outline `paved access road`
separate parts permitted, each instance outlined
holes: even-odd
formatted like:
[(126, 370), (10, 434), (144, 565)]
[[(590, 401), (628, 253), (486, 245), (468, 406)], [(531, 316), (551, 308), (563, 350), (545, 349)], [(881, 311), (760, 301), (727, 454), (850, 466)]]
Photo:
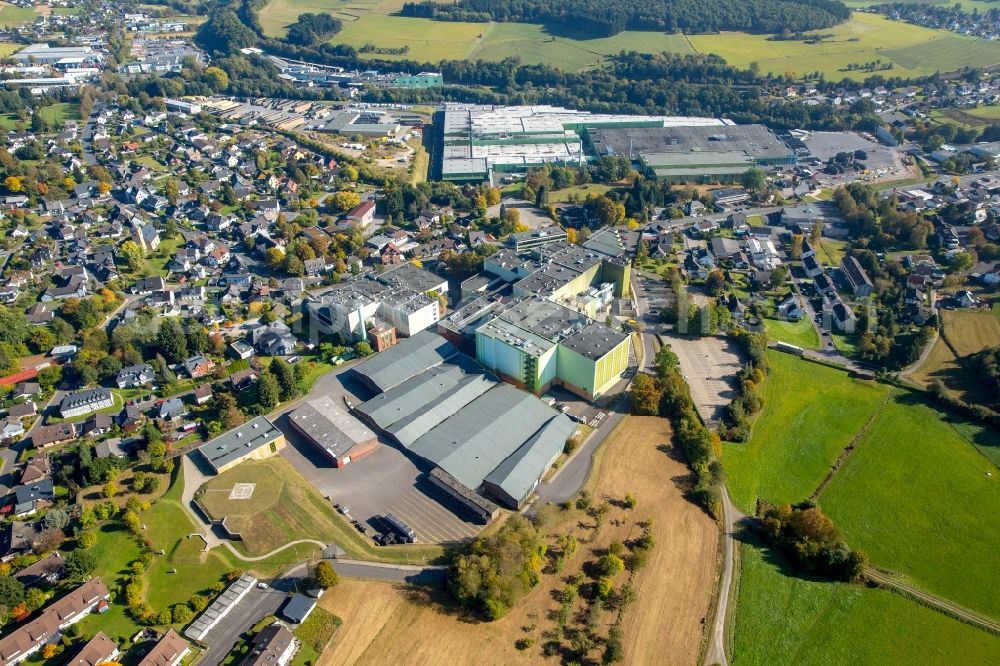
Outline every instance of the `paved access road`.
[(209, 647), (203, 654), (200, 663), (206, 666), (216, 666), (227, 656), (243, 633), (251, 628), (266, 616), (275, 614), (288, 597), (286, 592), (271, 588), (262, 590), (254, 586), (207, 635), (203, 640)]

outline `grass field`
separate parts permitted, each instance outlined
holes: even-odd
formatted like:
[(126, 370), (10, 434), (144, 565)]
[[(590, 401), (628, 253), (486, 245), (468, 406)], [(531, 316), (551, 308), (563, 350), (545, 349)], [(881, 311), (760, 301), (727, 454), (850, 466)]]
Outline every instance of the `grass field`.
[[(336, 531), (333, 525), (336, 520), (333, 507), (318, 494), (284, 458), (276, 456), (264, 461), (248, 461), (210, 480), (200, 489), (197, 499), (214, 520), (227, 518), (227, 526), (231, 531), (241, 534), (244, 539), (239, 549), (251, 555), (267, 553), (289, 542), (304, 539), (315, 539), (328, 543), (333, 541)], [(231, 490), (236, 483), (255, 483), (252, 497), (248, 499), (229, 499)]]
[(549, 201), (552, 203), (569, 202), (575, 197), (585, 199), (589, 196), (598, 196), (606, 193), (614, 187), (608, 184), (595, 184), (591, 184), (569, 187), (549, 193)]
[(780, 341), (799, 346), (805, 349), (818, 349), (820, 345), (819, 337), (812, 323), (806, 319), (796, 322), (773, 319), (765, 319), (764, 322), (769, 339)]
[(32, 22), (42, 14), (36, 13), (35, 8), (26, 8), (8, 4), (4, 2), (0, 2), (0, 25), (14, 26)]
[(1000, 106), (981, 106), (972, 108), (962, 109), (953, 108), (933, 110), (930, 115), (931, 120), (941, 123), (950, 123), (975, 128), (981, 128), (990, 125), (1000, 123)]
[(516, 54), (524, 64), (544, 63), (569, 71), (576, 71), (598, 65), (609, 55), (632, 50), (647, 53), (656, 53), (664, 51), (693, 55), (694, 50), (684, 35), (641, 31), (623, 32), (611, 37), (593, 38), (586, 35), (567, 33), (562, 29), (555, 31), (546, 26), (534, 24), (498, 23), (489, 25), (482, 40), (469, 54), (470, 59), (499, 60)]
[(950, 392), (969, 402), (979, 402), (980, 385), (974, 371), (962, 363), (963, 359), (988, 347), (1000, 345), (1000, 320), (991, 312), (960, 310), (942, 310), (938, 312), (941, 319), (942, 331), (924, 362), (911, 375), (914, 380), (926, 386), (935, 380), (941, 381)]
[[(589, 519), (576, 511), (564, 519), (564, 527), (580, 537), (580, 550), (559, 574), (543, 574), (541, 583), (503, 618), (491, 623), (475, 622), (465, 616), (442, 590), (345, 580), (321, 599), (320, 606), (345, 619), (345, 625), (319, 660), (318, 666), (349, 664), (438, 663), (444, 653), (453, 664), (545, 664), (541, 654), (542, 633), (554, 627), (550, 613), (558, 608), (557, 593), (565, 578), (579, 572), (583, 563), (614, 540), (624, 541), (639, 534), (638, 521), (655, 515), (654, 535), (657, 543), (646, 566), (639, 571), (633, 584), (638, 596), (625, 612), (624, 627), (625, 663), (640, 664), (664, 663), (664, 655), (670, 655), (669, 663), (696, 663), (715, 574), (718, 528), (703, 512), (685, 500), (675, 480), (689, 476), (685, 465), (659, 449), (670, 437), (666, 421), (651, 417), (627, 417), (598, 452), (590, 485), (597, 502), (632, 491), (639, 503), (633, 512), (612, 504), (603, 527), (594, 540)], [(534, 638), (535, 646), (519, 652), (513, 645), (518, 638)], [(599, 632), (604, 634), (615, 613), (603, 612)], [(584, 663), (599, 661), (599, 648)]]
[(815, 580), (796, 575), (780, 553), (760, 548), (751, 543), (742, 547), (742, 567), (734, 621), (734, 666), (755, 665), (769, 666), (827, 664), (980, 664), (995, 662), (1000, 646), (1000, 638), (950, 618), (889, 591)]
[(990, 580), (996, 581), (996, 553), (1000, 551), (1000, 534), (994, 519), (1000, 509), (1000, 475), (997, 468), (959, 434), (940, 413), (923, 404), (917, 395), (902, 391), (889, 402), (823, 494), (819, 504), (845, 533), (848, 543), (867, 552), (873, 564), (899, 573), (921, 588), (1000, 620), (1000, 601)]
[(24, 47), (24, 45), (15, 43), (7, 42), (0, 42), (0, 57), (7, 57), (18, 51)]
[(258, 14), (266, 34), (279, 37), (303, 12), (321, 12), (333, 14), (344, 22), (343, 30), (330, 41), (360, 47), (370, 43), (383, 48), (409, 47), (409, 53), (397, 55), (370, 54), (378, 59), (408, 59), (433, 62), (443, 59), (475, 59), (498, 60), (515, 55), (527, 64), (545, 63), (572, 72), (598, 65), (609, 55), (631, 50), (648, 53), (669, 52), (685, 54), (698, 52), (718, 54), (732, 64), (744, 67), (755, 61), (764, 72), (804, 74), (819, 70), (829, 79), (869, 77), (871, 72), (847, 72), (847, 64), (860, 64), (877, 59), (894, 64), (892, 71), (878, 72), (887, 76), (920, 76), (966, 67), (984, 67), (1000, 63), (1000, 43), (924, 28), (870, 14), (856, 13), (849, 22), (821, 32), (832, 35), (828, 40), (812, 45), (794, 41), (769, 41), (765, 35), (730, 33), (689, 36), (648, 31), (631, 31), (600, 39), (539, 24), (444, 22), (390, 15), (401, 7), (402, 0), (271, 0)]
[(745, 67), (756, 61), (763, 72), (804, 74), (821, 70), (828, 79), (853, 78), (862, 79), (872, 75), (868, 71), (847, 72), (845, 66), (876, 60), (893, 63), (893, 69), (882, 73), (888, 76), (924, 76), (939, 71), (952, 71), (966, 66), (981, 67), (1000, 63), (1000, 43), (962, 36), (948, 31), (929, 29), (871, 14), (855, 13), (848, 22), (820, 32), (833, 35), (829, 40), (814, 44), (792, 41), (769, 41), (766, 36), (735, 33), (690, 36), (690, 42), (699, 52), (716, 53), (733, 65)]
[(766, 381), (763, 394), (763, 410), (755, 422), (752, 436), (747, 443), (725, 444), (723, 460), (731, 498), (742, 510), (752, 513), (757, 498), (783, 502), (796, 502), (807, 498), (820, 484), (839, 454), (875, 410), (889, 389), (882, 385), (851, 379), (845, 372), (809, 362), (788, 354), (770, 351), (771, 374)]
[(817, 254), (817, 258), (821, 264), (835, 267), (840, 265), (846, 255), (848, 244), (846, 241), (841, 241), (829, 239), (820, 240), (819, 247), (814, 248)]

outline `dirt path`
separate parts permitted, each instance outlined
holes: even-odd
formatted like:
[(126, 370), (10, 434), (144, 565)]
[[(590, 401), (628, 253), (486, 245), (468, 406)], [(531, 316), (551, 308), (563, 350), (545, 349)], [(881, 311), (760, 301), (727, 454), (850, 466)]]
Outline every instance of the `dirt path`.
[[(502, 619), (488, 624), (466, 616), (443, 591), (373, 582), (342, 581), (335, 594), (325, 595), (319, 605), (345, 619), (345, 624), (318, 662), (318, 666), (400, 663), (441, 663), (443, 654), (453, 664), (537, 664), (545, 660), (541, 653), (542, 633), (554, 629), (549, 614), (559, 607), (554, 595), (567, 576), (573, 575), (613, 541), (624, 541), (641, 533), (640, 522), (655, 516), (653, 531), (656, 544), (645, 567), (638, 571), (633, 584), (638, 598), (626, 609), (623, 621), (625, 664), (692, 663), (697, 661), (705, 630), (715, 580), (719, 529), (706, 514), (683, 497), (690, 473), (669, 448), (669, 424), (655, 417), (628, 417), (603, 447), (593, 467), (594, 478), (588, 484), (596, 501), (621, 499), (627, 491), (639, 500), (634, 511), (613, 504), (595, 541), (588, 541), (593, 535), (587, 518), (570, 517), (567, 528), (580, 536), (580, 550), (560, 574), (550, 574)], [(617, 613), (603, 612), (600, 632), (605, 635)], [(533, 646), (519, 651), (513, 644), (520, 638), (534, 639)], [(589, 654), (592, 662), (601, 659), (597, 648)]]
[(727, 490), (723, 487), (722, 492), (723, 505), (724, 555), (722, 575), (718, 593), (719, 597), (710, 637), (710, 642), (704, 660), (704, 664), (717, 664), (727, 666), (726, 633), (729, 628), (730, 603), (733, 597), (732, 586), (735, 563), (739, 554), (739, 542), (736, 537), (740, 525), (747, 517), (731, 502)]
[(874, 568), (869, 567), (864, 575), (875, 583), (893, 590), (905, 596), (913, 598), (919, 602), (952, 617), (986, 630), (995, 635), (1000, 635), (1000, 625), (937, 596), (932, 595), (919, 589), (894, 580), (886, 573)]
[(890, 390), (885, 395), (880, 403), (868, 418), (864, 424), (838, 456), (827, 475), (812, 494), (809, 499), (813, 501), (817, 500), (835, 476), (844, 463), (854, 450), (859, 442), (869, 430), (877, 417), (879, 416), (890, 399), (895, 396), (895, 391)]

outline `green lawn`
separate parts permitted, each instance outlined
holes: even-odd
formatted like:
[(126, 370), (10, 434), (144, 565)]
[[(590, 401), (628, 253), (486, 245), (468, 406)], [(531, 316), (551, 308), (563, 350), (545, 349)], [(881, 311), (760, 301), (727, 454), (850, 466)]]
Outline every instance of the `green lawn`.
[(549, 201), (553, 203), (566, 202), (570, 201), (574, 198), (585, 199), (589, 196), (598, 196), (606, 193), (612, 189), (612, 185), (592, 183), (588, 184), (570, 187), (554, 191), (549, 194)]
[(848, 242), (829, 239), (822, 239), (819, 244), (819, 247), (814, 248), (817, 254), (817, 258), (822, 265), (834, 267), (840, 266), (846, 254), (848, 247)]
[(7, 42), (0, 42), (0, 57), (7, 57), (18, 51), (24, 47), (24, 45), (15, 43)]
[(930, 75), (937, 71), (953, 71), (966, 66), (979, 67), (1000, 63), (1000, 43), (959, 35), (950, 31), (929, 29), (871, 14), (855, 13), (847, 23), (817, 32), (834, 36), (815, 45), (797, 41), (771, 41), (766, 36), (741, 33), (725, 33), (717, 35), (693, 35), (689, 37), (691, 44), (700, 52), (717, 54), (736, 66), (745, 67), (756, 61), (761, 71), (779, 74), (792, 73), (799, 76), (815, 71), (822, 71), (828, 79), (854, 78), (863, 79), (873, 75), (868, 71), (846, 71), (847, 64), (860, 64), (875, 60), (893, 63), (893, 70), (877, 73), (889, 76), (917, 76)]
[(14, 26), (32, 22), (39, 16), (33, 8), (27, 8), (4, 4), (0, 8), (0, 25)]
[(799, 666), (818, 664), (994, 664), (1000, 649), (1000, 639), (886, 590), (814, 580), (796, 575), (780, 553), (748, 544), (742, 547), (742, 566), (733, 625), (734, 665)]
[(806, 319), (796, 322), (773, 319), (765, 319), (764, 321), (768, 336), (771, 339), (799, 346), (805, 349), (818, 349), (820, 345), (819, 337), (812, 323)]
[(166, 276), (168, 271), (166, 267), (176, 252), (185, 242), (182, 236), (179, 233), (177, 237), (171, 239), (161, 237), (161, 241), (157, 250), (146, 255), (142, 276)]
[(924, 404), (916, 394), (900, 391), (886, 407), (819, 500), (822, 507), (843, 531), (849, 544), (866, 551), (874, 564), (898, 572), (921, 588), (1000, 620), (1000, 599), (996, 594), (996, 558), (1000, 548), (1000, 532), (994, 523), (1000, 508), (1000, 469), (973, 447), (950, 425), (944, 415)]
[(83, 11), (82, 7), (72, 6), (74, 7), (53, 7), (52, 14), (59, 16), (72, 16), (79, 15)]
[(783, 502), (796, 502), (808, 498), (822, 481), (838, 455), (874, 411), (889, 389), (883, 385), (851, 379), (845, 372), (803, 360), (795, 356), (773, 351), (768, 354), (772, 374), (766, 379), (763, 394), (763, 410), (757, 418), (751, 438), (747, 443), (728, 443), (724, 445), (723, 463), (727, 474), (729, 492), (734, 502), (743, 510), (752, 513), (757, 498)]
[(66, 120), (80, 121), (80, 108), (79, 104), (71, 103), (57, 103), (40, 109), (39, 113), (43, 119), (52, 125), (56, 125), (61, 127)]
[(837, 350), (849, 357), (853, 357), (856, 351), (857, 336), (837, 333), (832, 333), (831, 338)]

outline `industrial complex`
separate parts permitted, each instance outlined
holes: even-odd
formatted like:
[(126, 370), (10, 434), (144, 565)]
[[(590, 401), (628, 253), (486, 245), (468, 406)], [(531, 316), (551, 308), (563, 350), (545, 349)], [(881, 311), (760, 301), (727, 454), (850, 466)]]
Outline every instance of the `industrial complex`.
[(674, 180), (713, 181), (734, 179), (754, 165), (794, 164), (796, 155), (776, 135), (762, 125), (740, 126), (726, 119), (686, 117), (605, 115), (549, 106), (496, 106), (447, 103), (440, 108), (434, 125), (441, 127), (440, 176), (443, 180), (469, 182), (491, 180), (495, 174), (524, 173), (527, 169), (547, 164), (580, 165), (603, 156), (626, 156), (652, 176)]
[(443, 338), (426, 330), (402, 342), (397, 346), (358, 365), (355, 371), (365, 384), (379, 393), (356, 409), (358, 416), (410, 453), (446, 473), (433, 476), (437, 484), (486, 521), (495, 510), (490, 505), (490, 499), (515, 510), (525, 502), (575, 431), (576, 423), (532, 395), (501, 382)]

